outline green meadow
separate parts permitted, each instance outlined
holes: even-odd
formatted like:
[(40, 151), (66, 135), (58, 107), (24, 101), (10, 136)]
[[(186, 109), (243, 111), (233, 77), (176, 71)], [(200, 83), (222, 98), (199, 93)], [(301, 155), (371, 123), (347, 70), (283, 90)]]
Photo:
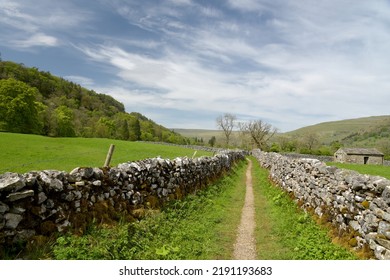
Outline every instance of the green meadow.
[[(94, 138), (53, 138), (36, 135), (9, 133), (0, 132), (0, 173), (11, 172), (23, 173), (34, 170), (43, 170), (48, 169), (70, 171), (74, 168), (82, 166), (95, 167), (103, 167), (110, 144), (115, 144), (115, 148), (111, 163), (112, 166), (129, 161), (133, 161), (160, 156), (160, 157), (172, 159), (179, 156), (184, 156), (193, 157), (195, 150), (177, 146), (172, 146), (143, 142), (133, 142), (110, 139)], [(197, 151), (195, 156), (212, 155), (210, 152), (201, 151)]]
[(327, 164), (329, 165), (336, 166), (336, 167), (346, 169), (354, 170), (362, 174), (366, 174), (370, 175), (381, 176), (390, 179), (390, 166), (380, 165), (371, 165), (353, 164), (339, 163), (331, 162)]

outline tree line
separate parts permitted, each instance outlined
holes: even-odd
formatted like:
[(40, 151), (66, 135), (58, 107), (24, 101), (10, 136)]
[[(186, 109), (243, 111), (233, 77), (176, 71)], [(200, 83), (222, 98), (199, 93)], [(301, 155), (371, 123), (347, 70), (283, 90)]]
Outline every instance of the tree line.
[[(307, 133), (299, 137), (290, 136), (277, 134), (278, 130), (270, 124), (260, 119), (249, 120), (244, 122), (238, 122), (236, 116), (230, 113), (226, 113), (216, 118), (216, 125), (222, 132), (224, 136), (224, 141), (223, 145), (226, 147), (232, 147), (234, 146), (246, 149), (258, 148), (264, 151), (282, 152), (308, 154), (325, 155), (333, 155), (336, 150), (343, 145), (338, 141), (333, 142), (329, 145), (324, 145), (321, 143), (320, 138), (316, 133)], [(233, 140), (232, 137), (234, 132), (236, 137)]]
[(217, 127), (222, 130), (225, 137), (225, 145), (228, 146), (231, 144), (231, 136), (235, 128), (237, 128), (239, 133), (241, 142), (241, 146), (248, 148), (258, 148), (264, 150), (268, 150), (269, 141), (275, 134), (278, 131), (273, 126), (265, 122), (260, 119), (256, 120), (251, 120), (244, 122), (236, 122), (237, 118), (234, 114), (226, 113), (216, 118), (216, 123)]
[(5, 131), (18, 133), (37, 134), (55, 137), (94, 137), (109, 138), (135, 141), (139, 140), (146, 141), (159, 141), (180, 144), (189, 144), (189, 140), (179, 134), (160, 125), (140, 114), (135, 112), (129, 113), (125, 112), (124, 105), (110, 96), (84, 88), (77, 84), (53, 75), (48, 72), (40, 71), (34, 67), (29, 67), (9, 61), (0, 61), (0, 131)]

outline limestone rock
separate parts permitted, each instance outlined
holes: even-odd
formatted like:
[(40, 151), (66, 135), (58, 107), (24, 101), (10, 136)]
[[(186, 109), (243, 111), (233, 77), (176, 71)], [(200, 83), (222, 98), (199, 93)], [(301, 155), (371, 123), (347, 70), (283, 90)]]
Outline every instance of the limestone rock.
[(2, 202), (0, 202), (0, 214), (3, 214), (9, 211), (9, 206), (6, 204)]
[(6, 198), (11, 202), (23, 199), (25, 198), (34, 196), (34, 191), (32, 190), (26, 190), (28, 191), (21, 192), (17, 192), (9, 194)]
[(8, 213), (4, 215), (4, 217), (6, 221), (5, 228), (8, 229), (16, 229), (19, 224), (23, 218), (22, 215), (12, 213)]
[(8, 192), (12, 191), (14, 192), (18, 191), (22, 189), (26, 186), (26, 181), (23, 176), (20, 175), (16, 173), (12, 173), (8, 172), (0, 176), (0, 192)]
[(382, 198), (386, 203), (390, 205), (390, 186), (385, 186), (383, 191), (382, 194)]
[(44, 172), (40, 172), (40, 178), (44, 184), (48, 187), (49, 190), (54, 190), (52, 191), (58, 192), (62, 191), (64, 189), (63, 184), (64, 183), (57, 178), (54, 177), (60, 177), (58, 173), (54, 173), (54, 171), (42, 171)]
[(47, 200), (47, 197), (45, 193), (44, 192), (40, 192), (38, 195), (38, 199), (37, 203), (40, 204), (41, 204)]

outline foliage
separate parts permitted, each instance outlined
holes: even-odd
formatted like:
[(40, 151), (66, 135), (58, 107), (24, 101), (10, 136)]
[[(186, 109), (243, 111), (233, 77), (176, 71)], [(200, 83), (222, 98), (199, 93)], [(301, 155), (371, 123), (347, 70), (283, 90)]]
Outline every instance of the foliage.
[(181, 144), (186, 144), (186, 139), (180, 135), (155, 123), (138, 113), (126, 113), (123, 104), (108, 95), (98, 93), (84, 88), (77, 84), (52, 75), (48, 72), (40, 71), (36, 68), (28, 68), (23, 65), (8, 61), (0, 61), (0, 130), (11, 132), (38, 134), (59, 137), (65, 136), (70, 137), (76, 136), (81, 137), (96, 137), (138, 141), (160, 141)]
[(24, 133), (32, 133), (41, 134), (43, 127), (43, 115), (42, 113), (45, 107), (40, 100), (42, 99), (37, 89), (29, 86), (24, 83), (11, 78), (7, 80), (0, 80), (0, 121), (1, 119), (0, 128), (11, 132)]
[(212, 147), (214, 147), (216, 142), (216, 137), (214, 136), (212, 136), (208, 142), (208, 144)]
[[(241, 190), (245, 164), (241, 163), (236, 170), (216, 183), (207, 188), (187, 197), (181, 201), (175, 201), (165, 207), (162, 212), (144, 209), (150, 214), (141, 221), (132, 223), (122, 222), (117, 226), (95, 225), (91, 226), (90, 231), (83, 236), (68, 235), (58, 238), (53, 250), (55, 259), (135, 259), (139, 260), (158, 259), (226, 259), (231, 257), (233, 244), (236, 236), (232, 228), (237, 228), (239, 222), (244, 196)], [(239, 202), (236, 207), (230, 207), (238, 198)]]

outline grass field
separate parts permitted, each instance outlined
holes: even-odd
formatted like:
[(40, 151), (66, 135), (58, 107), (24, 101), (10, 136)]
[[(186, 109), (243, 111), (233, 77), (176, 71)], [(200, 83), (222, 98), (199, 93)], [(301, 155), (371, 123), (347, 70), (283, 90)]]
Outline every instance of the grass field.
[(384, 177), (388, 179), (390, 179), (390, 166), (378, 165), (372, 165), (352, 164), (351, 164), (330, 162), (329, 161), (328, 165), (336, 166), (336, 167), (345, 169), (349, 169), (354, 170), (362, 174), (375, 175)]
[[(69, 171), (76, 167), (82, 166), (95, 167), (100, 167), (104, 165), (105, 160), (110, 144), (115, 144), (115, 149), (111, 163), (112, 166), (128, 161), (132, 161), (159, 156), (172, 159), (179, 156), (187, 156), (192, 157), (195, 151), (182, 147), (155, 144), (151, 143), (122, 141), (110, 139), (90, 138), (53, 138), (35, 135), (6, 133), (0, 133), (0, 174), (7, 172), (16, 172), (21, 173), (33, 170), (42, 170), (49, 169)], [(211, 155), (211, 153), (203, 151), (197, 151), (196, 156)]]

